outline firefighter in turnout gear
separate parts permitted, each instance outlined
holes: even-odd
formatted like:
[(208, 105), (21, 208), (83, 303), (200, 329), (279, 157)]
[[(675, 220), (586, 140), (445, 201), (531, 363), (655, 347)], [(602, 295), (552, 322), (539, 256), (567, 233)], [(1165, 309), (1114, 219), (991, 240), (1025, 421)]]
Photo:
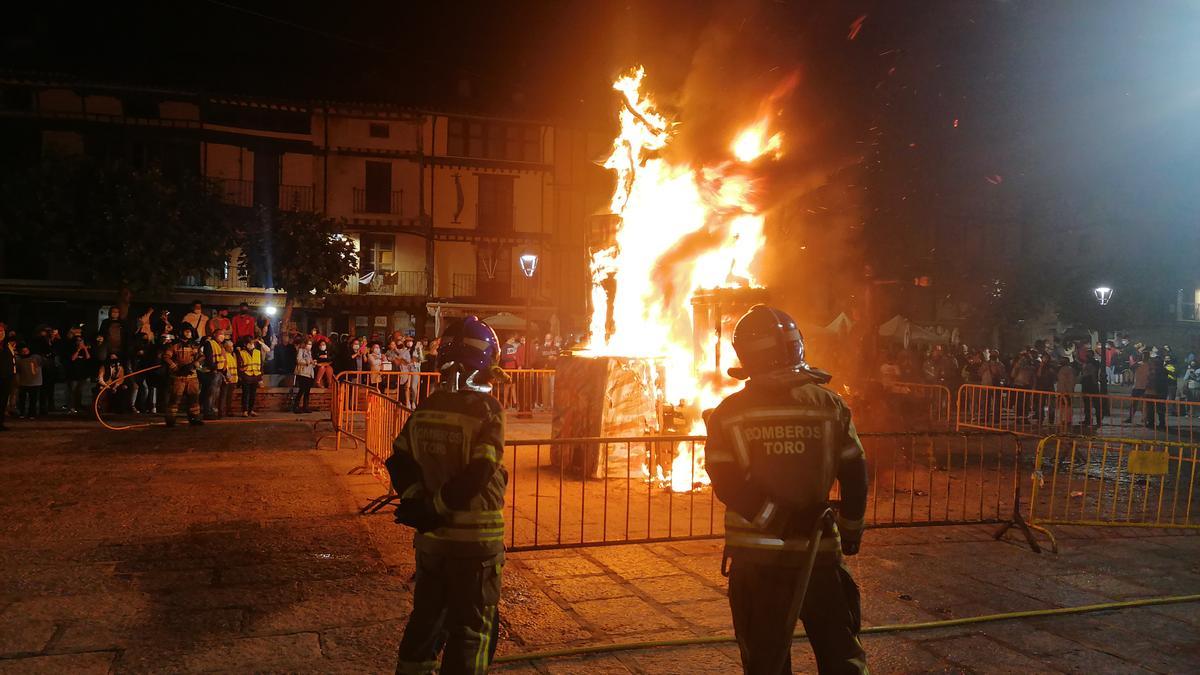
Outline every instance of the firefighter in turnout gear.
[[(750, 379), (743, 389), (727, 397), (707, 418), (706, 465), (717, 497), (726, 505), (726, 549), (732, 617), (744, 671), (751, 675), (791, 673), (790, 649), (797, 619), (802, 620), (821, 674), (867, 672), (865, 653), (858, 638), (861, 615), (859, 591), (841, 557), (858, 553), (866, 507), (867, 475), (864, 452), (844, 401), (825, 387), (831, 375), (805, 364), (803, 338), (789, 315), (765, 305), (756, 305), (738, 321), (732, 343), (742, 365), (728, 371), (735, 379)], [(823, 516), (829, 507), (828, 496), (835, 479), (839, 483), (841, 499), (837, 520)]]
[(496, 648), (499, 593), (504, 555), (504, 526), (503, 511), (507, 474), (501, 463), (504, 446), (504, 413), (497, 400), (489, 394), (493, 383), (506, 378), (495, 364), (500, 346), (493, 329), (475, 317), (468, 317), (446, 329), (438, 354), (438, 365), (441, 376), (439, 386), (416, 409), (394, 442), (392, 457), (386, 463), (393, 486), (401, 501), (396, 511), (396, 521), (418, 530), (414, 540), (417, 569), (412, 611), (399, 646), (397, 673), (436, 673), (441, 652), (441, 674), (486, 673)]
[(164, 349), (162, 357), (163, 365), (170, 382), (170, 392), (167, 406), (164, 411), (165, 422), (167, 426), (174, 426), (176, 410), (183, 404), (187, 405), (189, 423), (193, 425), (203, 425), (199, 396), (200, 389), (196, 368), (201, 357), (199, 348), (191, 334), (191, 328), (184, 326), (182, 341), (168, 344)]

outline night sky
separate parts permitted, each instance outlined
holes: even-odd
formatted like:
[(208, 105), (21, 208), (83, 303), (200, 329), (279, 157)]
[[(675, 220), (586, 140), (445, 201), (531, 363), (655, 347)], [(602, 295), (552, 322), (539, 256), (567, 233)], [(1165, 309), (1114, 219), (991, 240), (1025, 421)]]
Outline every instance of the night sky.
[[(788, 73), (800, 73), (801, 83), (788, 107), (792, 122), (807, 132), (807, 156), (815, 167), (851, 162), (889, 172), (890, 208), (910, 219), (901, 202), (909, 199), (954, 213), (983, 204), (1042, 220), (1099, 218), (1127, 224), (1146, 219), (1190, 225), (1196, 204), (1197, 140), (1200, 5), (1186, 1), (1024, 0), (641, 2), (463, 2), (457, 3), (200, 0), (186, 3), (28, 3), (7, 9), (0, 45), (0, 68), (70, 74), (101, 80), (283, 97), (394, 101), (562, 120), (603, 130), (612, 120), (613, 99), (608, 87), (614, 75), (636, 62), (648, 66), (651, 87), (690, 115), (694, 142), (721, 131), (711, 125), (744, 113)], [(1001, 190), (1008, 196), (1003, 207), (990, 205)]]

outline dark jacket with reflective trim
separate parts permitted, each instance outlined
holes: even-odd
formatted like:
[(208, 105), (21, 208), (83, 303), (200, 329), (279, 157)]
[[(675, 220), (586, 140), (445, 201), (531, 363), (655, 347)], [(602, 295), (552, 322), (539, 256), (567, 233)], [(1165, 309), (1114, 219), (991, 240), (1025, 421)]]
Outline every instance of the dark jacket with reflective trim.
[[(800, 564), (805, 559), (812, 527), (827, 501), (834, 480), (839, 481), (841, 499), (838, 526), (850, 536), (860, 535), (866, 506), (867, 478), (864, 452), (851, 419), (849, 409), (838, 395), (821, 386), (810, 376), (801, 372), (753, 378), (744, 388), (725, 399), (709, 416), (705, 461), (717, 496), (726, 506), (726, 543), (731, 555), (748, 557), (769, 564)], [(821, 551), (835, 557), (841, 554), (837, 528), (822, 538)]]
[(419, 405), (393, 443), (393, 455), (387, 463), (393, 486), (402, 499), (429, 499), (445, 522), (440, 528), (415, 536), (415, 547), (424, 552), (455, 556), (484, 556), (503, 553), (504, 525), (503, 512), (507, 473), (502, 464), (504, 444), (504, 412), (493, 396), (473, 391), (448, 392), (438, 390)]

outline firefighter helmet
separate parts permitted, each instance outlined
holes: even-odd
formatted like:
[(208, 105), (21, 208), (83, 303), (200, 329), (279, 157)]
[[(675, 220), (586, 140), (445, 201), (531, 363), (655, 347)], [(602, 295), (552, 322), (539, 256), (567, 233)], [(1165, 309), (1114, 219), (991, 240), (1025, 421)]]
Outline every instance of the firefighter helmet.
[(729, 369), (729, 375), (739, 379), (781, 371), (794, 371), (808, 368), (804, 358), (804, 340), (794, 320), (783, 311), (763, 304), (754, 305), (738, 322), (733, 333), (732, 344), (742, 366)]
[(438, 369), (442, 373), (443, 381), (456, 389), (461, 386), (490, 392), (489, 382), (492, 378), (492, 371), (498, 358), (500, 347), (495, 331), (485, 322), (473, 315), (451, 324), (444, 332), (438, 350)]

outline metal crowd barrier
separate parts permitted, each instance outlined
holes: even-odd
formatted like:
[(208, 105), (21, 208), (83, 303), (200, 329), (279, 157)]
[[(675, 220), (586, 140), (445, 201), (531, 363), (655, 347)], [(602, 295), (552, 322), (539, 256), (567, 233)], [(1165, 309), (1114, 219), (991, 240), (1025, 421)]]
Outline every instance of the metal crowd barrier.
[(1200, 503), (1193, 512), (1200, 444), (1148, 439), (1088, 437), (1052, 435), (1039, 442), (1035, 461), (1030, 506), (1030, 522), (1038, 524), (1144, 527), (1187, 529), (1200, 529)]
[(879, 396), (899, 404), (900, 412), (908, 423), (914, 422), (916, 417), (923, 413), (927, 421), (933, 426), (944, 428), (954, 420), (953, 398), (948, 387), (939, 384), (914, 382), (872, 380), (858, 387), (848, 388), (851, 395), (861, 393), (869, 402), (872, 397)]
[[(343, 371), (336, 376), (335, 383), (348, 382), (370, 386), (410, 407), (414, 407), (432, 392), (440, 378), (440, 374), (435, 372), (384, 371)], [(550, 409), (552, 405), (554, 376), (556, 371), (547, 369), (506, 370), (512, 381), (494, 386), (493, 395), (507, 408), (516, 410), (541, 409)]]
[[(657, 436), (653, 437), (517, 440), (506, 442), (504, 464), (509, 473), (506, 534), (509, 550), (528, 550), (722, 537), (724, 508), (706, 484), (702, 458), (704, 436)], [(1038, 550), (1020, 515), (1021, 446), (1016, 435), (1001, 433), (861, 433), (867, 455), (870, 480), (866, 521), (869, 528), (991, 523), (1005, 524), (998, 537), (1011, 525), (1021, 527), (1034, 550)], [(665, 468), (673, 465), (684, 474), (673, 482)], [(830, 499), (840, 498), (836, 484)]]
[(1070, 433), (1078, 427), (1116, 427), (1122, 435), (1196, 442), (1200, 402), (1194, 402), (1153, 398), (1078, 393), (1062, 394), (1050, 391), (968, 384), (959, 388), (956, 424), (958, 429), (973, 429), (1012, 432), (1020, 435), (1042, 437), (1056, 433)]

